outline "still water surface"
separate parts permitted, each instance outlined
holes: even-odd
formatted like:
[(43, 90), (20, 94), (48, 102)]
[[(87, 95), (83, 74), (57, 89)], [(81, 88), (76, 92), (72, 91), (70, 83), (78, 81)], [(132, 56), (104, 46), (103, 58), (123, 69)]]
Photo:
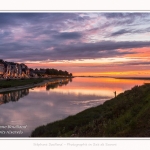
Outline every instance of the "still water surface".
[(134, 80), (124, 79), (104, 78), (82, 77), (72, 78), (72, 81), (68, 81), (61, 85), (57, 84), (52, 86), (48, 84), (40, 86), (35, 88), (5, 93), (0, 93), (0, 137), (29, 137), (32, 131), (37, 127), (58, 120), (66, 118), (68, 116), (73, 115), (81, 111), (94, 106), (101, 104), (105, 101), (110, 99), (114, 97), (114, 90), (118, 94), (122, 92), (131, 88), (136, 85), (140, 85), (150, 82), (149, 80)]

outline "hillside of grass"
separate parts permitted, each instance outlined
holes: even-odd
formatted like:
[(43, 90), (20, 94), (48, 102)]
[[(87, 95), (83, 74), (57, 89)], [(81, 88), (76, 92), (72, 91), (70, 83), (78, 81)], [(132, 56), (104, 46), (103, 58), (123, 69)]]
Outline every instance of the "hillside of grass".
[(150, 84), (145, 84), (141, 86), (136, 86), (131, 89), (124, 92), (118, 95), (117, 97), (107, 101), (103, 104), (96, 107), (90, 108), (83, 111), (73, 116), (70, 116), (63, 120), (58, 121), (45, 125), (38, 127), (32, 132), (31, 137), (150, 137)]

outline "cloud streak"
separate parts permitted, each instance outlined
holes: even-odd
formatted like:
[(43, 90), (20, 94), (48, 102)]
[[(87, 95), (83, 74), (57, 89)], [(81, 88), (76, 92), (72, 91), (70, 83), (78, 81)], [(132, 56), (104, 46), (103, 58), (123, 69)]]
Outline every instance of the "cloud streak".
[(126, 34), (133, 34), (146, 33), (150, 32), (150, 27), (149, 27), (145, 29), (134, 30), (136, 29), (122, 29), (112, 33), (111, 34), (110, 36), (114, 37), (112, 36), (118, 36)]
[[(48, 60), (46, 59), (55, 60), (73, 60), (80, 59), (101, 58), (114, 57), (118, 57), (122, 56), (126, 54), (132, 54), (136, 53), (131, 50), (131, 49), (147, 47), (150, 47), (150, 41), (132, 41), (134, 42), (128, 41), (123, 41), (119, 42), (113, 41), (100, 41), (102, 42), (94, 43), (80, 43), (69, 45), (54, 45), (53, 49), (48, 50), (46, 49), (51, 47), (51, 43), (49, 44), (48, 42), (43, 45), (43, 49), (42, 51), (39, 47), (40, 44), (36, 45), (33, 47), (29, 46), (31, 45), (18, 44), (14, 43), (4, 44), (0, 46), (1, 49), (3, 49), (3, 56), (4, 54), (9, 58), (20, 58), (20, 60), (40, 60)], [(22, 49), (22, 51), (19, 50)], [(122, 51), (119, 50), (121, 49)], [(18, 55), (15, 54), (17, 53)]]

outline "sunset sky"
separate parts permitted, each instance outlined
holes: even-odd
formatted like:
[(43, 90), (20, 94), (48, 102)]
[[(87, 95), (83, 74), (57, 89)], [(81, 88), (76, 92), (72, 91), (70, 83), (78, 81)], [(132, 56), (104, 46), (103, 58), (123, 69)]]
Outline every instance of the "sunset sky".
[(25, 63), (28, 67), (35, 68), (53, 68), (65, 70), (74, 74), (72, 75), (93, 75), (97, 76), (101, 75), (114, 76), (150, 76), (150, 13), (134, 12), (135, 13), (127, 12), (122, 13), (118, 12), (52, 12), (28, 13), (30, 12), (22, 13), (4, 13), (0, 12), (0, 59), (21, 63)]

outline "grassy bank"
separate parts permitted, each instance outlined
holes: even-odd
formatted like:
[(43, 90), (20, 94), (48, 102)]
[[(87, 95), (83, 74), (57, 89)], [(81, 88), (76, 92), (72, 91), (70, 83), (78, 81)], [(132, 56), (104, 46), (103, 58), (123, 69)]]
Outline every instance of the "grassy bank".
[(150, 84), (145, 84), (141, 86), (136, 86), (131, 89), (124, 92), (118, 95), (117, 97), (107, 101), (102, 105), (88, 109), (73, 116), (70, 116), (63, 120), (58, 121), (41, 126), (37, 128), (32, 132), (31, 137), (87, 137), (150, 137)]
[(35, 78), (27, 79), (29, 78), (25, 79), (14, 79), (4, 80), (0, 80), (0, 89), (14, 87), (18, 86), (22, 86), (27, 85), (40, 83), (44, 81), (45, 80), (47, 79), (41, 78)]

